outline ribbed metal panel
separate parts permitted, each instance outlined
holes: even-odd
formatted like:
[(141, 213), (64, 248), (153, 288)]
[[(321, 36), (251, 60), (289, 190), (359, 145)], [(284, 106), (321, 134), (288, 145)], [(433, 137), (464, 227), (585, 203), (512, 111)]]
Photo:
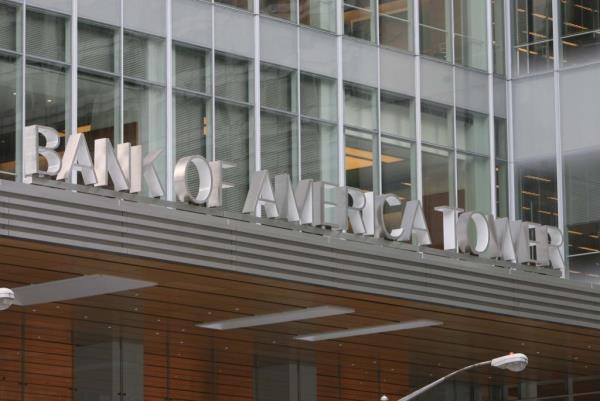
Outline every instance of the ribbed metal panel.
[[(116, 198), (74, 192), (70, 190), (0, 181), (0, 233), (6, 236), (151, 258), (323, 286), (459, 307), (600, 329), (600, 291), (592, 285), (586, 286), (502, 263), (464, 256), (387, 241), (380, 241), (308, 228), (302, 233), (297, 226), (216, 211), (179, 204), (156, 202), (137, 202), (127, 195)], [(103, 195), (111, 192), (99, 190)]]

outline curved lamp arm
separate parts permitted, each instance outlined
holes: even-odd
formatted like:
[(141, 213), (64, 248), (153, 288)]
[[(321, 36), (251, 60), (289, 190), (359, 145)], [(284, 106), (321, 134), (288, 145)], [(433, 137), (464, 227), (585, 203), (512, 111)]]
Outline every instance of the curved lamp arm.
[(489, 365), (493, 362), (492, 361), (488, 361), (477, 363), (463, 368), (453, 372), (425, 386), (408, 395), (401, 398), (397, 401), (408, 401), (420, 395), (434, 387), (459, 374), (465, 371), (478, 367)]

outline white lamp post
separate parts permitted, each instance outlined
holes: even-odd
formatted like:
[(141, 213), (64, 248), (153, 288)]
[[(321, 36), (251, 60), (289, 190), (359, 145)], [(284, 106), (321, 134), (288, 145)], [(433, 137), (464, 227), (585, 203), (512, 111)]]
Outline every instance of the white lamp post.
[[(524, 370), (528, 363), (528, 359), (526, 355), (519, 353), (517, 354), (511, 354), (488, 361), (477, 363), (463, 368), (449, 374), (417, 390), (412, 393), (401, 398), (397, 401), (409, 401), (458, 374), (476, 367), (486, 366), (490, 366), (515, 372), (520, 372)], [(382, 401), (384, 397), (388, 400), (386, 396), (382, 396)]]

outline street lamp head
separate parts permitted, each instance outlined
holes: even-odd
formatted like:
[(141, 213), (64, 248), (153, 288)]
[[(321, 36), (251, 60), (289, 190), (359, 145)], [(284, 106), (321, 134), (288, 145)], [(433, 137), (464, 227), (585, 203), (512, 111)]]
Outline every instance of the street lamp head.
[(521, 353), (513, 354), (511, 354), (493, 359), (491, 362), (491, 366), (496, 367), (502, 369), (506, 369), (513, 372), (520, 372), (524, 370), (528, 364), (528, 360), (527, 356)]

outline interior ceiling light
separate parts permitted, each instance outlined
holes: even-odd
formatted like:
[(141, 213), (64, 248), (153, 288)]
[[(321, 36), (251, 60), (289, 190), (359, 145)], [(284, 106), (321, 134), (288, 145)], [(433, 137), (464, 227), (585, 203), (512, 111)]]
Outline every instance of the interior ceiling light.
[(267, 325), (311, 319), (332, 316), (354, 313), (354, 309), (350, 308), (333, 306), (320, 306), (275, 313), (258, 315), (232, 319), (208, 323), (198, 324), (195, 327), (219, 330), (227, 330)]
[(442, 325), (443, 323), (439, 321), (429, 320), (415, 320), (398, 323), (352, 329), (351, 329), (322, 333), (303, 335), (295, 337), (296, 340), (308, 341), (312, 342), (343, 338), (374, 334), (405, 330), (436, 326)]
[(0, 310), (6, 309), (12, 305), (25, 306), (58, 302), (137, 289), (152, 287), (158, 285), (152, 282), (107, 275), (87, 275), (84, 276), (29, 285), (12, 289), (4, 288), (0, 288)]

